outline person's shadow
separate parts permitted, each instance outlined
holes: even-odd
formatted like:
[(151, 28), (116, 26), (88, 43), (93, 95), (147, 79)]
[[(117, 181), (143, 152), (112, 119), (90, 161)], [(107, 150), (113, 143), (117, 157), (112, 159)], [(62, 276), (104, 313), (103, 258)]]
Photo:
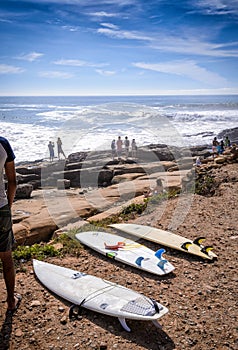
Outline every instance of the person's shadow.
[(12, 330), (12, 320), (13, 316), (11, 312), (6, 312), (5, 317), (5, 319), (2, 325), (0, 333), (0, 350), (6, 350), (10, 349), (10, 342)]

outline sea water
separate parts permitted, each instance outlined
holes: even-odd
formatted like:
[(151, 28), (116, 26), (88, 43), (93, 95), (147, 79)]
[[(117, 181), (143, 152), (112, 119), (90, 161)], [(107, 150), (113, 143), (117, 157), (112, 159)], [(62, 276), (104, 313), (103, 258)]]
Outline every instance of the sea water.
[(218, 136), (218, 132), (238, 126), (238, 95), (217, 95), (215, 96), (123, 96), (97, 97), (93, 96), (69, 97), (0, 97), (0, 135), (9, 139), (16, 156), (16, 162), (29, 161), (40, 159), (48, 159), (49, 155), (48, 146), (49, 140), (55, 143), (59, 136), (63, 143), (63, 149), (66, 155), (80, 151), (110, 150), (111, 141), (121, 136), (123, 141), (126, 135), (130, 140), (135, 139), (138, 146), (144, 146), (152, 143), (183, 146), (210, 145), (214, 136)]

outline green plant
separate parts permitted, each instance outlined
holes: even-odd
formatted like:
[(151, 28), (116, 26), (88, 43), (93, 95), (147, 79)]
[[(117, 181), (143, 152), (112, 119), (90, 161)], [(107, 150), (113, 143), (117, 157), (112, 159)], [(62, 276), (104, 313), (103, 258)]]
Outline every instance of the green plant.
[(147, 206), (147, 201), (143, 202), (145, 203), (133, 203), (128, 206), (123, 208), (120, 214), (123, 215), (127, 215), (133, 213), (141, 214), (146, 208)]
[(161, 193), (154, 195), (151, 197), (147, 198), (147, 201), (150, 203), (154, 204), (158, 204), (163, 200), (169, 198), (169, 194), (167, 192), (165, 193)]
[[(50, 244), (44, 243), (38, 244), (34, 244), (31, 246), (19, 246), (13, 251), (13, 255), (14, 259), (18, 261), (23, 260), (30, 260), (34, 258), (41, 260), (47, 257), (53, 257), (68, 254), (70, 254), (78, 256), (82, 247), (78, 241), (74, 239), (75, 233), (78, 231), (74, 230), (70, 230), (67, 234), (63, 234), (58, 237)], [(55, 247), (58, 242), (62, 245), (60, 248)]]
[(207, 195), (212, 195), (214, 194), (215, 186), (215, 182), (212, 176), (208, 175), (206, 175), (201, 178), (195, 181), (195, 193), (197, 194), (206, 196)]
[(58, 238), (54, 240), (54, 243), (60, 243), (62, 244), (62, 248), (60, 250), (61, 255), (63, 255), (67, 254), (79, 256), (82, 249), (82, 244), (81, 246), (80, 242), (75, 239), (75, 235), (79, 230), (75, 228), (76, 229), (72, 229), (66, 233), (64, 233), (57, 237)]
[(42, 259), (48, 256), (57, 256), (61, 253), (51, 245), (33, 244), (35, 245), (29, 246), (18, 246), (13, 252), (13, 256), (15, 260), (20, 260), (24, 259), (25, 260), (29, 260), (33, 258), (40, 259)]

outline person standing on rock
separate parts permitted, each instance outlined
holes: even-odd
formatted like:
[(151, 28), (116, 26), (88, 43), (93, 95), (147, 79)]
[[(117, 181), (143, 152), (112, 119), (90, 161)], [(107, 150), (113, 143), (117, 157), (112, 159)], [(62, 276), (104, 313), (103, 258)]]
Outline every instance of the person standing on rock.
[(111, 143), (111, 148), (112, 156), (112, 160), (114, 160), (116, 155), (116, 142), (114, 138)]
[(228, 136), (226, 136), (225, 139), (225, 147), (228, 148), (232, 145), (231, 144), (230, 140)]
[(48, 147), (50, 155), (50, 161), (53, 161), (54, 159), (54, 143), (51, 141), (49, 141)]
[(62, 148), (62, 142), (60, 138), (61, 137), (58, 137), (57, 142), (58, 157), (59, 161), (60, 159), (60, 154), (64, 154), (63, 155), (65, 158), (66, 159), (65, 153), (64, 152)]
[[(14, 292), (15, 288), (15, 274), (14, 263), (12, 255), (12, 250), (14, 242), (15, 242), (12, 227), (11, 208), (14, 198), (17, 186), (16, 177), (15, 164), (14, 162), (15, 156), (11, 147), (7, 139), (0, 136), (0, 258), (2, 262), (3, 272), (7, 293), (7, 312), (14, 313), (17, 309), (21, 300), (21, 296)], [(5, 192), (4, 171), (7, 179), (7, 192)]]
[(126, 160), (128, 158), (129, 154), (129, 150), (130, 142), (127, 136), (126, 135), (124, 142), (125, 148)]
[(132, 157), (135, 158), (137, 157), (137, 147), (135, 139), (133, 139), (131, 145), (131, 149)]
[(214, 159), (214, 155), (218, 153), (218, 149), (219, 143), (217, 139), (217, 137), (214, 137), (213, 141), (212, 142), (212, 149), (213, 157)]
[(119, 135), (116, 143), (117, 151), (118, 160), (119, 158), (120, 160), (122, 153), (122, 151), (123, 141), (122, 141), (120, 136)]

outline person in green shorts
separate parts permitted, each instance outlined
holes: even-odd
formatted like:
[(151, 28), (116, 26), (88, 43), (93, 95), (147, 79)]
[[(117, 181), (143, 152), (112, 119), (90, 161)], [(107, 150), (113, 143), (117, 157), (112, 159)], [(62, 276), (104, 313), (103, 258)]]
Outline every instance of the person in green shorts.
[[(15, 292), (15, 272), (12, 254), (12, 250), (14, 242), (14, 237), (12, 227), (11, 208), (14, 198), (16, 190), (16, 180), (15, 161), (14, 163), (15, 156), (7, 139), (0, 136), (0, 258), (2, 262), (3, 270), (3, 274), (6, 286), (7, 294), (7, 311), (13, 313), (16, 311), (21, 300), (21, 296)], [(5, 191), (4, 172), (7, 180), (7, 191)]]

